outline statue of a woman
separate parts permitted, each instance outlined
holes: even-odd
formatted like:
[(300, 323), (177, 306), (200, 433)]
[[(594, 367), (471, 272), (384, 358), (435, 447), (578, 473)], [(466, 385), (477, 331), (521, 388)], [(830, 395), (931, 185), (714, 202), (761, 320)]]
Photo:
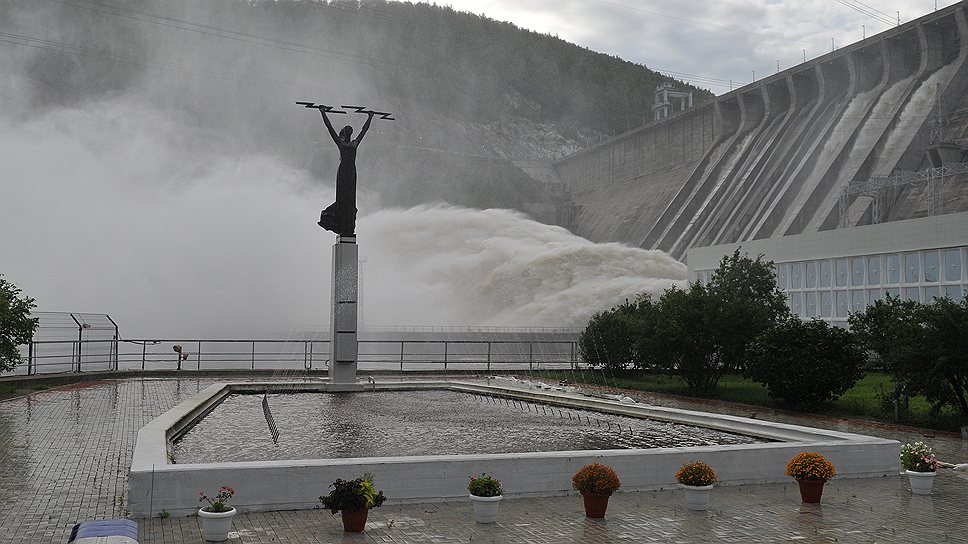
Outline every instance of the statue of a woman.
[(350, 140), (353, 130), (351, 126), (347, 125), (337, 134), (332, 125), (324, 108), (320, 109), (323, 120), (331, 136), (339, 149), (340, 159), (336, 180), (336, 199), (334, 203), (322, 211), (318, 225), (341, 236), (355, 236), (357, 171), (355, 163), (358, 146), (369, 129), (374, 113), (368, 111), (368, 117), (359, 134), (355, 140)]

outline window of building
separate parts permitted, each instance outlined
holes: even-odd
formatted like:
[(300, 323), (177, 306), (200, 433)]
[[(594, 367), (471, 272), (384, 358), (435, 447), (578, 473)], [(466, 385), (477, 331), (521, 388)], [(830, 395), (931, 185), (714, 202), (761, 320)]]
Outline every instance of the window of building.
[(958, 303), (962, 302), (964, 295), (964, 289), (960, 285), (956, 286), (945, 286), (945, 295), (949, 298)]
[(881, 289), (867, 289), (867, 295), (868, 305), (873, 305), (874, 302), (883, 298), (883, 294)]
[(940, 290), (940, 286), (926, 286), (924, 289), (924, 301), (927, 303), (933, 303), (935, 298), (941, 298)]
[(889, 295), (890, 296), (896, 298), (900, 298), (900, 289), (895, 287), (896, 288), (887, 288), (883, 290), (884, 292), (885, 297)]
[(923, 253), (923, 260), (924, 282), (938, 282), (940, 277), (939, 255), (937, 251), (928, 251)]
[(851, 280), (850, 282), (851, 286), (864, 286), (865, 271), (864, 267), (865, 259), (862, 257), (853, 257), (850, 262), (851, 272)]
[(849, 308), (848, 291), (836, 291), (836, 317), (848, 317)]
[(779, 288), (784, 290), (788, 288), (787, 280), (788, 274), (788, 266), (785, 262), (780, 264), (776, 265), (776, 280)]
[(945, 281), (960, 281), (962, 272), (961, 255), (960, 249), (944, 250), (944, 277)]
[(831, 308), (832, 304), (830, 291), (824, 291), (820, 293), (820, 317), (831, 317)]
[(915, 253), (904, 254), (904, 273), (903, 275), (905, 283), (917, 283), (920, 278), (920, 268), (918, 255)]
[(854, 313), (858, 313), (864, 311), (866, 307), (865, 300), (865, 295), (863, 290), (850, 290), (851, 304), (850, 311)]
[(820, 275), (820, 281), (819, 283), (821, 287), (830, 287), (831, 283), (831, 264), (829, 260), (819, 261)]
[(802, 317), (803, 313), (802, 306), (802, 293), (798, 292), (794, 292), (789, 294), (789, 305), (792, 313), (798, 317)]
[(817, 285), (817, 263), (814, 261), (809, 261), (805, 263), (805, 284), (806, 288), (815, 288)]
[(867, 267), (868, 285), (880, 285), (880, 272), (881, 258), (878, 256), (867, 258)]
[(920, 302), (920, 295), (918, 287), (905, 287), (902, 292), (902, 298), (906, 300), (910, 300)]
[(790, 276), (791, 284), (791, 289), (801, 289), (802, 285), (803, 263), (797, 262), (791, 264)]
[(885, 284), (896, 284), (900, 283), (900, 260), (899, 256), (895, 254), (887, 255), (887, 275)]
[(816, 292), (810, 291), (804, 292), (805, 300), (805, 317), (815, 317), (818, 315), (817, 300), (817, 296)]
[(848, 265), (846, 259), (838, 259), (835, 261), (836, 265), (836, 276), (835, 280), (836, 286), (841, 287), (846, 287), (848, 283)]

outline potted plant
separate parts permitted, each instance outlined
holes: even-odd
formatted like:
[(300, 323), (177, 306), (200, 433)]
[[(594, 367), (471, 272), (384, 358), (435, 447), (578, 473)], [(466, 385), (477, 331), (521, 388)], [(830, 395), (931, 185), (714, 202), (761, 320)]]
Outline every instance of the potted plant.
[(939, 463), (931, 448), (921, 441), (910, 444), (905, 444), (901, 449), (900, 458), (902, 466), (908, 476), (913, 494), (924, 495), (930, 495), (936, 471), (939, 467)]
[(837, 474), (834, 465), (821, 454), (816, 452), (802, 452), (791, 458), (786, 467), (786, 475), (795, 478), (799, 485), (802, 501), (806, 503), (820, 503), (825, 482)]
[(471, 476), (468, 488), (473, 505), (475, 521), (478, 523), (494, 523), (498, 512), (499, 503), (503, 498), (503, 492), (500, 481), (484, 473), (479, 476)]
[(354, 480), (346, 480), (338, 479), (330, 486), (334, 489), (326, 496), (319, 497), (324, 509), (329, 509), (332, 514), (341, 513), (344, 528), (345, 532), (362, 532), (365, 527), (368, 511), (373, 508), (381, 506), (386, 499), (382, 491), (376, 491), (373, 482), (373, 474), (364, 474), (363, 476)]
[(609, 496), (620, 487), (621, 483), (614, 469), (602, 464), (594, 463), (585, 466), (575, 473), (572, 479), (573, 485), (582, 495), (587, 518), (604, 518), (608, 503)]
[(220, 542), (226, 540), (232, 524), (232, 520), (237, 512), (235, 508), (228, 505), (227, 501), (235, 494), (235, 490), (228, 486), (222, 486), (213, 498), (208, 497), (204, 491), (199, 492), (199, 501), (205, 501), (209, 504), (199, 509), (198, 515), (202, 523), (203, 540)]
[(688, 510), (703, 511), (708, 509), (709, 496), (714, 484), (718, 479), (716, 474), (712, 467), (701, 461), (697, 461), (684, 464), (676, 473), (675, 477), (685, 491)]

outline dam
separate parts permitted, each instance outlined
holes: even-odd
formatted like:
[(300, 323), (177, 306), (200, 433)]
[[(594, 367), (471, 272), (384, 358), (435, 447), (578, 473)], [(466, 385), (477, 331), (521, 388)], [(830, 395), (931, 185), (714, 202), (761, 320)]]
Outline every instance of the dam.
[[(569, 226), (577, 234), (597, 242), (616, 241), (647, 249), (660, 249), (682, 260), (689, 249), (812, 233), (838, 228), (901, 220), (938, 212), (918, 204), (926, 192), (916, 186), (899, 184), (877, 194), (851, 188), (872, 179), (963, 164), (968, 135), (968, 3), (963, 1), (791, 68), (560, 159), (552, 165), (577, 210)], [(950, 202), (940, 213), (968, 211), (968, 186), (964, 172), (956, 171), (942, 188)]]

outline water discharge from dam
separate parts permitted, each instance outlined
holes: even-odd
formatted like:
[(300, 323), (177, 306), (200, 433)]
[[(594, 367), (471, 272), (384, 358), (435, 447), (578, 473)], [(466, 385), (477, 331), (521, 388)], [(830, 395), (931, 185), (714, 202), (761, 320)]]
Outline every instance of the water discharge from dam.
[[(4, 213), (0, 215), (0, 231), (20, 233), (5, 240), (2, 273), (37, 300), (39, 310), (104, 311), (120, 323), (123, 337), (229, 337), (276, 336), (304, 328), (326, 329), (331, 237), (314, 224), (322, 205), (332, 198), (332, 180), (322, 180), (268, 153), (240, 153), (227, 136), (197, 128), (188, 120), (134, 101), (115, 100), (53, 111), (21, 120), (0, 115), (0, 160), (12, 182), (4, 187)], [(364, 325), (581, 326), (594, 313), (644, 292), (656, 293), (685, 278), (685, 266), (662, 253), (613, 244), (597, 244), (507, 210), (473, 210), (444, 204), (376, 211), (374, 195), (360, 195), (361, 278)]]

